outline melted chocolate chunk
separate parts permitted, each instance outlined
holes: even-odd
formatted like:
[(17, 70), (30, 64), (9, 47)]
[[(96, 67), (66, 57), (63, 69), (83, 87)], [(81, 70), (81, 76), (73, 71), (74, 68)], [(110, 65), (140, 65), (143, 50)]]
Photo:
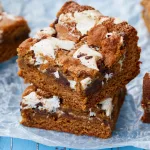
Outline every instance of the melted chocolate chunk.
[(49, 68), (47, 70), (46, 68), (46, 72), (49, 76), (50, 75), (56, 71), (55, 69)]
[(125, 44), (121, 45), (120, 50), (124, 50), (124, 45)]
[(60, 102), (61, 105), (63, 103), (63, 99), (61, 98), (59, 98)]
[(77, 55), (77, 59), (78, 58), (88, 55), (84, 53), (79, 53), (81, 54)]
[(97, 61), (97, 65), (100, 73), (103, 75), (107, 72), (108, 72), (108, 68), (104, 65), (103, 59), (102, 61), (101, 59)]
[(85, 59), (88, 59), (86, 60), (93, 58), (93, 56), (86, 56)]
[(54, 117), (55, 120), (59, 119), (58, 118), (58, 117), (57, 113), (53, 112), (49, 112), (45, 109), (46, 110), (40, 110), (37, 108), (32, 109), (36, 112), (34, 113), (39, 113), (41, 115), (45, 116), (46, 115), (48, 117)]
[(40, 102), (36, 104), (36, 108), (37, 107), (41, 106), (42, 108), (43, 104)]
[(26, 107), (27, 106), (29, 105), (22, 103), (22, 108)]
[(102, 104), (97, 104), (97, 106), (100, 110), (102, 106)]
[[(66, 86), (70, 86), (70, 84), (68, 80), (59, 72), (59, 78), (57, 79), (56, 80), (62, 84)], [(49, 75), (53, 75), (51, 74), (57, 71), (56, 70), (51, 68), (52, 69), (48, 68), (50, 69), (47, 69), (46, 73)]]
[(37, 108), (33, 108), (34, 111), (40, 113), (42, 115), (43, 115), (48, 113), (46, 109), (42, 110), (40, 110), (36, 107)]
[(59, 74), (60, 77), (57, 79), (57, 81), (66, 86), (70, 86), (70, 84), (68, 80), (60, 73)]
[(107, 38), (111, 37), (113, 35), (107, 34)]
[(104, 125), (109, 126), (110, 124), (107, 120), (103, 120), (104, 124)]
[(57, 24), (59, 19), (57, 18), (54, 22), (54, 24)]
[[(90, 84), (92, 85), (88, 87), (85, 92), (86, 96), (91, 95), (94, 93), (96, 93), (102, 86), (102, 81), (98, 79), (92, 82), (94, 83)], [(94, 87), (94, 88), (93, 89), (93, 87)]]

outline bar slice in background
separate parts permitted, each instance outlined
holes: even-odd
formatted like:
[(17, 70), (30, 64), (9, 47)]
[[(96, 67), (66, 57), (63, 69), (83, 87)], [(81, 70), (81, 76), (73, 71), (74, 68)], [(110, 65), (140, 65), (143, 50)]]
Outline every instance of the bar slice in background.
[(29, 37), (28, 35), (30, 31), (29, 27), (28, 27), (27, 23), (23, 17), (15, 16), (14, 16), (11, 14), (5, 13), (7, 12), (4, 12), (0, 13), (0, 57), (0, 62), (6, 61), (7, 60), (16, 55), (17, 55), (17, 48), (23, 41)]

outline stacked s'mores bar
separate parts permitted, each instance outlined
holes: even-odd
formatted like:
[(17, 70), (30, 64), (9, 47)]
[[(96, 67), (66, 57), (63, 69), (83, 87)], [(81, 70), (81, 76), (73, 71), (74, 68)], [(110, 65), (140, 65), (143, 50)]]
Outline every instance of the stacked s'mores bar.
[(140, 49), (137, 45), (138, 40), (137, 31), (126, 22), (119, 19), (102, 15), (100, 12), (89, 6), (82, 6), (72, 1), (70, 1), (65, 3), (57, 14), (57, 19), (50, 26), (39, 31), (33, 38), (29, 38), (20, 45), (18, 49), (18, 64), (20, 69), (18, 74), (27, 82), (32, 84), (23, 93), (21, 105), (22, 124), (26, 126), (72, 133), (79, 135), (87, 135), (102, 138), (109, 138), (114, 130), (117, 119), (126, 94), (125, 85), (129, 83), (132, 79), (136, 77), (140, 70), (139, 65)]

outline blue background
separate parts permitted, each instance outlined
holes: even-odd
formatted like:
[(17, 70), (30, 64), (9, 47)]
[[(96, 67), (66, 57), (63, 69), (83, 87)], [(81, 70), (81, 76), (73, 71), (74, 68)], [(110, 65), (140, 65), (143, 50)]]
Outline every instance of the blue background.
[[(6, 137), (0, 137), (0, 150), (74, 150), (76, 149), (72, 149), (61, 147), (51, 147), (36, 143), (31, 141), (19, 139)], [(120, 147), (122, 148), (118, 148), (104, 149), (107, 150), (143, 150), (138, 148), (132, 147)]]

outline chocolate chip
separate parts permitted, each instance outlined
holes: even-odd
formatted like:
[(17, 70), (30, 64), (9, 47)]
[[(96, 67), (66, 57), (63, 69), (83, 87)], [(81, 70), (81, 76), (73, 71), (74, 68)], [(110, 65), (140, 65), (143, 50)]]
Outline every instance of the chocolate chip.
[(109, 126), (110, 124), (107, 120), (103, 120), (104, 125)]
[(77, 55), (77, 58), (79, 58), (87, 55), (88, 54), (80, 53), (81, 54)]
[(108, 34), (110, 33), (106, 34), (106, 38), (108, 38), (112, 36), (112, 34)]
[(103, 104), (97, 104), (97, 107), (101, 109), (102, 105)]
[(105, 65), (103, 61), (103, 59), (102, 61), (101, 59), (97, 61), (97, 65), (100, 73), (102, 73), (104, 75), (108, 70), (108, 69)]
[(63, 99), (61, 98), (59, 98), (60, 102), (61, 105), (63, 103)]
[(121, 45), (120, 50), (123, 50), (124, 49), (124, 45), (125, 44)]
[(22, 108), (26, 107), (27, 106), (29, 105), (25, 104), (22, 103)]
[(93, 56), (86, 56), (85, 59), (88, 59), (86, 60), (93, 58)]
[[(96, 80), (92, 82), (91, 86), (87, 87), (86, 91), (85, 89), (86, 96), (92, 95), (92, 94), (97, 92), (102, 86), (102, 81), (98, 79), (96, 79)], [(93, 87), (94, 87), (94, 88), (93, 89)]]
[(59, 19), (57, 18), (54, 22), (54, 24), (57, 24)]
[(59, 82), (66, 86), (70, 86), (70, 84), (68, 80), (60, 73), (59, 72), (59, 76), (60, 76), (58, 80), (57, 78), (58, 82)]
[(56, 70), (52, 68), (48, 68), (47, 70), (46, 68), (46, 73), (49, 75), (55, 72)]
[(37, 107), (41, 106), (42, 108), (43, 104), (40, 102), (36, 104), (36, 108)]

